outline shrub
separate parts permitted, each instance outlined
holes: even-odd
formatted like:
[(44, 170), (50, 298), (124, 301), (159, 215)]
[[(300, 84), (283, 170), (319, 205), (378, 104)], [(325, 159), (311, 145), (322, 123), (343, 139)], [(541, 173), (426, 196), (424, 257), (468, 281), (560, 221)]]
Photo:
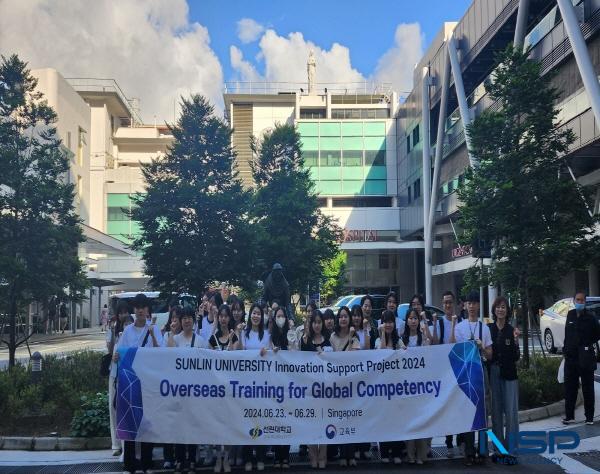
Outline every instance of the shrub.
[(81, 408), (76, 411), (71, 423), (71, 435), (78, 437), (104, 437), (110, 435), (109, 413), (108, 404), (108, 396), (106, 392), (98, 393), (92, 396), (81, 396)]
[(564, 390), (563, 385), (557, 382), (557, 372), (562, 359), (558, 357), (538, 357), (531, 360), (530, 368), (526, 369), (520, 365), (518, 368), (519, 386), (519, 409), (526, 409), (543, 406), (562, 400), (564, 397)]

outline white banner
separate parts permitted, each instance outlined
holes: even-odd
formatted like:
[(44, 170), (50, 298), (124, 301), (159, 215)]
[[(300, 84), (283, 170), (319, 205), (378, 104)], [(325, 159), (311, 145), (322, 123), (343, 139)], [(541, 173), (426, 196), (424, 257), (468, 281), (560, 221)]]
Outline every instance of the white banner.
[(485, 408), (481, 359), (473, 342), (414, 348), (399, 351), (375, 350), (322, 353), (289, 351), (269, 352), (262, 358), (257, 351), (219, 351), (184, 348), (143, 348), (122, 350), (120, 356), (117, 397), (117, 432), (121, 439), (163, 443), (245, 445), (254, 444), (310, 444), (347, 443), (415, 439), (485, 429)]

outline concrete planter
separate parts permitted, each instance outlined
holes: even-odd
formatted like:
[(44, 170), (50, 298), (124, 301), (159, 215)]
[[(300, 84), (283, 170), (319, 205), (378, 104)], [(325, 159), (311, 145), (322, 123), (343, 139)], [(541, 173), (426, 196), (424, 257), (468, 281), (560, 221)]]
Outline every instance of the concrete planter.
[(0, 439), (0, 449), (5, 450), (49, 451), (56, 451), (99, 450), (111, 448), (111, 437), (91, 438), (57, 437), (5, 437)]

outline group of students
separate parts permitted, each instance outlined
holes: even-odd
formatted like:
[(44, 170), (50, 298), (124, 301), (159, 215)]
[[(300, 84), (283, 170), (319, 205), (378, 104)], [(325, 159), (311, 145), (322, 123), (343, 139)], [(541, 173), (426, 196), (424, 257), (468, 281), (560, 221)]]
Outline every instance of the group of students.
[[(131, 318), (126, 303), (118, 307), (107, 341), (113, 356), (109, 386), (111, 433), (115, 455), (121, 454), (121, 443), (115, 436), (114, 396), (120, 347), (193, 347), (220, 350), (258, 350), (264, 355), (266, 351), (297, 350), (317, 352), (384, 349), (409, 350), (413, 347), (473, 340), (487, 362), (492, 413), (492, 430), (503, 443), (510, 432), (518, 432), (518, 393), (516, 363), (520, 356), (518, 340), (519, 332), (508, 323), (509, 305), (505, 297), (498, 297), (492, 304), (493, 322), (489, 326), (479, 321), (479, 292), (471, 292), (466, 299), (466, 315), (464, 319), (455, 313), (455, 296), (450, 290), (443, 294), (444, 315), (430, 314), (425, 311), (423, 297), (415, 294), (404, 320), (397, 315), (398, 299), (393, 291), (386, 296), (386, 307), (378, 321), (373, 316), (373, 299), (368, 295), (363, 297), (360, 304), (350, 308), (343, 306), (335, 314), (329, 309), (321, 312), (314, 303), (308, 304), (305, 323), (297, 327), (285, 308), (275, 304), (266, 309), (258, 303), (251, 304), (247, 317), (243, 302), (232, 296), (225, 305), (219, 292), (205, 295), (198, 308), (173, 306), (170, 310), (168, 323), (162, 329), (151, 323), (150, 304), (145, 295), (139, 293), (134, 300), (135, 319)], [(328, 462), (339, 456), (339, 466), (355, 466), (358, 458), (371, 458), (371, 443), (338, 445), (313, 445), (306, 448), (312, 468), (324, 469)], [(263, 470), (267, 446), (219, 446), (214, 464), (215, 472), (231, 472), (231, 465), (243, 465), (246, 471)], [(406, 441), (378, 443), (382, 462), (400, 464), (404, 455), (409, 463), (423, 464), (427, 460), (431, 447), (431, 438)], [(195, 467), (196, 445), (165, 445), (164, 450), (166, 468), (174, 467), (176, 472)], [(475, 433), (457, 434), (457, 446), (464, 443), (464, 455), (468, 465), (483, 461), (475, 449)], [(123, 445), (124, 471), (136, 472), (135, 442), (125, 441)], [(282, 469), (289, 468), (289, 446), (274, 446), (275, 466)], [(152, 443), (141, 443), (141, 467), (145, 472), (152, 467)], [(457, 454), (452, 435), (445, 437), (450, 458)]]

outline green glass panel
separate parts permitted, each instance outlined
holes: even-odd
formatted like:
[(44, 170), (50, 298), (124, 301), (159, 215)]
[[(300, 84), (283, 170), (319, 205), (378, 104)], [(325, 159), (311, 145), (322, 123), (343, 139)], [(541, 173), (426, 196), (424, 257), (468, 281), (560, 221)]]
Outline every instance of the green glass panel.
[(107, 195), (107, 207), (130, 207), (130, 198), (129, 194), (112, 193)]
[(386, 180), (366, 180), (365, 183), (365, 194), (370, 195), (383, 195), (387, 194), (386, 184)]
[(314, 137), (318, 136), (318, 132), (319, 128), (318, 126), (318, 122), (298, 122), (298, 131), (301, 136), (310, 136)]
[(341, 167), (335, 167), (321, 166), (319, 169), (319, 180), (341, 180)]
[(109, 235), (118, 234), (129, 234), (131, 226), (130, 225), (130, 220), (126, 221), (107, 221), (107, 232)]
[(339, 167), (341, 164), (341, 152), (338, 150), (320, 150), (320, 167)]
[(387, 176), (386, 171), (386, 167), (384, 166), (374, 166), (370, 167), (365, 167), (365, 179), (369, 180), (378, 179), (386, 179)]
[(137, 236), (141, 235), (142, 231), (140, 223), (137, 221), (131, 221), (131, 233), (132, 235)]
[(365, 150), (382, 150), (386, 148), (385, 143), (385, 137), (365, 137), (364, 140), (364, 146)]
[(340, 122), (320, 122), (320, 137), (340, 137)]
[(385, 122), (364, 122), (364, 136), (386, 136), (386, 129)]
[(344, 167), (342, 170), (342, 176), (344, 181), (347, 180), (358, 180), (362, 181), (364, 179), (363, 172), (363, 168), (364, 167), (361, 166), (357, 167)]
[(321, 137), (320, 140), (320, 150), (340, 150), (341, 148), (341, 139), (338, 137)]
[(301, 146), (303, 150), (318, 150), (319, 148), (318, 138), (316, 137), (312, 137), (302, 136), (300, 140), (301, 142)]
[(344, 137), (342, 141), (342, 146), (343, 150), (363, 150), (363, 141), (362, 137)]
[(386, 161), (385, 159), (386, 151), (384, 150), (365, 150), (365, 166), (385, 166)]
[(363, 122), (343, 122), (342, 125), (342, 136), (347, 137), (355, 136), (360, 138), (363, 134)]
[(360, 180), (354, 180), (350, 181), (342, 181), (342, 194), (351, 194), (355, 195), (360, 194), (364, 194), (364, 181)]
[(318, 181), (319, 179), (319, 168), (317, 167), (310, 167), (309, 170), (309, 175), (311, 180), (314, 181)]
[(317, 184), (317, 192), (321, 195), (337, 195), (341, 194), (341, 181), (319, 181)]

